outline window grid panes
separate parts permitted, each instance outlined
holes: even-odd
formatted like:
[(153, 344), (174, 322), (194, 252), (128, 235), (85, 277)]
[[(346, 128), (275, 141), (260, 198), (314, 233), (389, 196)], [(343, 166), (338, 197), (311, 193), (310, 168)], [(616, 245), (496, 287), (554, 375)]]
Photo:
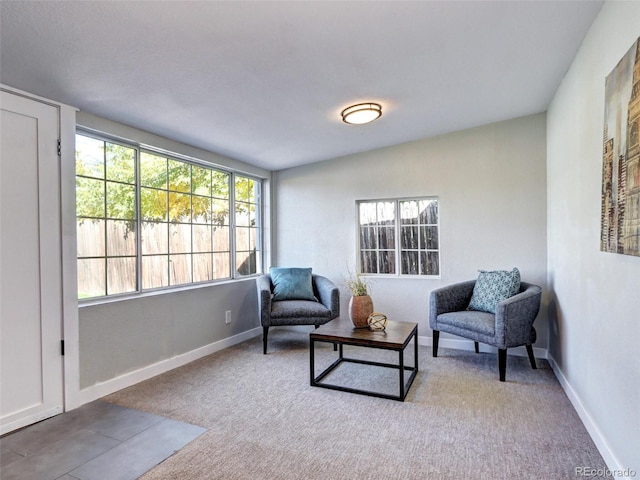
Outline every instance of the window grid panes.
[[(133, 146), (127, 146), (78, 133), (76, 137), (76, 190), (77, 194), (79, 298), (89, 298), (234, 278), (261, 272), (260, 211), (261, 181)], [(233, 262), (239, 267), (232, 273)]]
[(135, 190), (136, 153), (135, 149), (115, 143), (84, 136), (77, 138), (76, 151), (77, 242), (78, 294), (79, 298), (85, 298), (134, 292), (137, 288), (136, 279), (137, 232)]
[(359, 207), (360, 251), (361, 273), (395, 273), (395, 239), (396, 235), (395, 216), (395, 201), (381, 201), (379, 202), (360, 202)]
[(439, 215), (437, 198), (416, 198), (414, 199), (402, 199), (367, 201), (358, 202), (359, 234), (359, 271), (363, 274), (386, 274), (436, 276), (440, 275), (439, 242)]
[(235, 269), (238, 276), (251, 275), (257, 273), (258, 265), (261, 261), (258, 247), (260, 221), (259, 217), (260, 211), (259, 204), (261, 196), (260, 183), (251, 178), (236, 176), (234, 188), (235, 196), (234, 208), (235, 218), (235, 248), (236, 256)]

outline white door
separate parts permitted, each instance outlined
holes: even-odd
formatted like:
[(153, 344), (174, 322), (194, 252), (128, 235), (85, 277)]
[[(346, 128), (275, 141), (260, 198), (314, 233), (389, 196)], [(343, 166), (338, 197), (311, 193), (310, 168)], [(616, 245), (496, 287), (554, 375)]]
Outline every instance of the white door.
[(3, 91), (0, 98), (1, 113), (0, 126), (1, 144), (0, 159), (0, 435), (62, 412), (63, 408), (63, 363), (61, 354), (62, 322), (59, 156), (57, 146), (59, 135), (59, 113), (57, 107)]

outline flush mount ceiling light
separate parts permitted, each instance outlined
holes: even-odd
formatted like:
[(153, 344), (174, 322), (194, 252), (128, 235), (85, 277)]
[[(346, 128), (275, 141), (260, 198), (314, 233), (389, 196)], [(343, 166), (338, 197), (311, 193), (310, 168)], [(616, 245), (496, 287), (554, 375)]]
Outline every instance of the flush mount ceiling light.
[(364, 124), (372, 122), (381, 116), (381, 105), (376, 103), (361, 103), (345, 108), (341, 113), (342, 119), (345, 123), (352, 124)]

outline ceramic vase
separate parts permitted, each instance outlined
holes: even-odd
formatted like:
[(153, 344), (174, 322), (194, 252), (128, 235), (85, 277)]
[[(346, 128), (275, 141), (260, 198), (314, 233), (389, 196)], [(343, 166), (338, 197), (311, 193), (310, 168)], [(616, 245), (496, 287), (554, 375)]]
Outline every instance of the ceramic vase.
[(368, 295), (364, 295), (351, 297), (349, 304), (349, 315), (352, 322), (356, 328), (361, 328), (368, 327), (368, 318), (371, 313), (373, 313), (373, 303), (371, 297)]

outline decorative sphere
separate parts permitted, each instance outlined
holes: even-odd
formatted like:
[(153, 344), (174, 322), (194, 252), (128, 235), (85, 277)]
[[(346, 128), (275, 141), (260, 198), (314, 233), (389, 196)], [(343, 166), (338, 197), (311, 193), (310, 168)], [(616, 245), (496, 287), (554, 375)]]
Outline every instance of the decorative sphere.
[(379, 312), (373, 312), (368, 318), (367, 322), (371, 330), (385, 330), (387, 323), (387, 316)]

